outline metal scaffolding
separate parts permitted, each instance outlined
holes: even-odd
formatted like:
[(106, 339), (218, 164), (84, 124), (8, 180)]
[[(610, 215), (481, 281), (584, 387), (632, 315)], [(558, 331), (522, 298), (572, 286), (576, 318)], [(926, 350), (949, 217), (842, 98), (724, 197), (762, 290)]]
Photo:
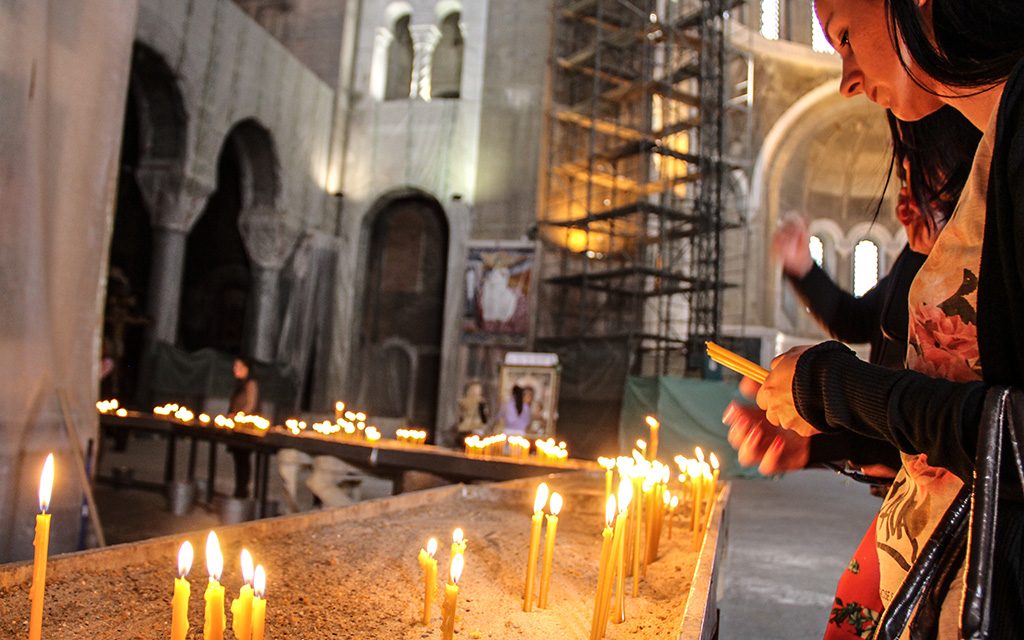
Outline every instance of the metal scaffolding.
[(727, 159), (730, 110), (750, 107), (736, 97), (749, 91), (747, 75), (736, 79), (724, 30), (727, 11), (743, 0), (555, 0), (548, 101), (547, 174), (541, 204), (541, 236), (545, 245), (543, 309), (538, 341), (548, 345), (617, 341), (627, 346), (630, 373), (646, 375), (680, 374), (701, 368), (702, 359), (686, 355), (703, 353), (702, 341), (719, 337), (722, 300), (723, 231), (738, 224), (740, 212), (729, 192), (735, 163)]

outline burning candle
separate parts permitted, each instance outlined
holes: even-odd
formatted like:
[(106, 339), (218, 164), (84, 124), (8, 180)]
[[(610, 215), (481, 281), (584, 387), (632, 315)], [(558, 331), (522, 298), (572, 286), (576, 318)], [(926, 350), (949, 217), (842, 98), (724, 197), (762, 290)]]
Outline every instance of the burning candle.
[[(629, 479), (623, 478), (620, 482), (618, 493), (618, 503), (619, 513), (616, 519), (613, 546), (613, 556), (615, 564), (616, 588), (616, 599), (614, 609), (614, 622), (619, 623), (625, 622), (625, 556), (624, 552), (627, 532), (626, 522), (629, 516), (629, 509), (634, 492), (633, 485)], [(605, 619), (601, 626), (602, 637), (607, 624), (608, 614), (606, 614)]]
[(668, 539), (671, 540), (672, 538), (672, 529), (675, 512), (678, 506), (679, 502), (678, 496), (672, 496), (671, 498), (668, 516)]
[(720, 464), (717, 456), (712, 452), (709, 457), (711, 472), (711, 477), (709, 495), (708, 513), (710, 518), (710, 513), (713, 506), (716, 493), (718, 480), (720, 471)]
[[(431, 609), (436, 588), (437, 570), (437, 561), (434, 557), (438, 547), (438, 542), (436, 538), (430, 538), (426, 549), (421, 549), (419, 555), (419, 562), (423, 571), (424, 591), (424, 602), (422, 616), (422, 623), (429, 626), (431, 615)], [(453, 543), (453, 558), (456, 554), (454, 552), (455, 545)]]
[(188, 619), (188, 607), (190, 595), (190, 584), (187, 579), (187, 575), (190, 570), (194, 555), (193, 547), (190, 542), (186, 541), (181, 546), (178, 553), (178, 577), (174, 582), (174, 592), (172, 602), (172, 621), (171, 640), (185, 640), (189, 626)]
[(219, 542), (215, 533), (211, 531), (208, 537), (206, 545), (206, 558), (209, 575), (209, 582), (204, 597), (206, 602), (204, 624), (204, 640), (222, 640), (226, 624), (224, 609), (224, 588), (219, 582), (223, 568), (223, 557), (221, 553)]
[(609, 495), (606, 500), (606, 511), (605, 526), (602, 532), (602, 546), (599, 566), (597, 590), (591, 629), (590, 640), (598, 640), (598, 635), (599, 624), (607, 614), (609, 603), (608, 587), (606, 583), (611, 584), (608, 575), (611, 561), (613, 537), (613, 521), (615, 517), (616, 505), (616, 500), (614, 496)]
[(546, 516), (546, 532), (544, 557), (542, 565), (541, 582), (538, 603), (538, 608), (547, 608), (550, 578), (553, 562), (553, 553), (559, 513), (563, 503), (562, 496), (556, 492), (551, 495), (549, 507), (550, 515)]
[(251, 640), (252, 606), (254, 590), (253, 588), (254, 570), (252, 557), (246, 548), (241, 551), (241, 565), (244, 583), (240, 590), (238, 598), (231, 603), (232, 621), (232, 628), (237, 640)]
[(453, 530), (451, 550), (451, 557), (464, 554), (466, 547), (468, 541), (464, 539), (464, 534), (462, 528), (457, 528)]
[(254, 596), (252, 610), (251, 640), (264, 640), (266, 605), (265, 595), (266, 589), (266, 580), (265, 571), (262, 565), (258, 565), (255, 569), (253, 585), (254, 589)]
[(40, 513), (36, 518), (34, 545), (34, 558), (32, 584), (30, 590), (30, 613), (29, 636), (30, 640), (39, 640), (41, 636), (49, 536), (51, 514), (47, 513), (50, 502), (54, 477), (54, 460), (52, 452), (46, 457), (40, 479), (39, 492)]
[(660, 422), (653, 416), (648, 415), (645, 420), (649, 428), (650, 433), (649, 438), (648, 459), (653, 461), (656, 458), (659, 440), (659, 436)]
[(445, 596), (442, 609), (442, 640), (452, 640), (454, 632), (454, 628), (456, 612), (457, 599), (459, 591), (457, 584), (462, 572), (464, 564), (464, 557), (461, 553), (452, 557), (450, 565), (450, 580), (445, 586)]
[(549, 490), (546, 483), (541, 483), (537, 488), (531, 525), (531, 532), (527, 570), (524, 588), (523, 601), (523, 609), (526, 613), (532, 610), (533, 587), (543, 519), (543, 509), (548, 499)]

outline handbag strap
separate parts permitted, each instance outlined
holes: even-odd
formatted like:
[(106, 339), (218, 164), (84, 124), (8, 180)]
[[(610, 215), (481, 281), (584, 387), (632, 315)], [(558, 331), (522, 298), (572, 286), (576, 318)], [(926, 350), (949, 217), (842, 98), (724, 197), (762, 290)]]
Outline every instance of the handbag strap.
[(1004, 432), (1008, 438), (1018, 481), (1024, 489), (1024, 466), (1022, 462), (1021, 445), (1024, 441), (1024, 403), (1020, 392), (1002, 388), (991, 388), (986, 395), (981, 424), (979, 428), (967, 564), (963, 598), (961, 628), (963, 637), (972, 640), (981, 640), (988, 637), (991, 609), (991, 591), (993, 567), (995, 559), (995, 540), (998, 517), (999, 486)]

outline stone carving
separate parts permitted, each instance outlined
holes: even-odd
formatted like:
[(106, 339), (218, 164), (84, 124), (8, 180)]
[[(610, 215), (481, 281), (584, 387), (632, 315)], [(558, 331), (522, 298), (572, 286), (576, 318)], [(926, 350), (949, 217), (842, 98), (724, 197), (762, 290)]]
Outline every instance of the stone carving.
[(302, 233), (299, 223), (285, 213), (269, 207), (254, 207), (241, 212), (239, 220), (239, 229), (251, 260), (258, 266), (265, 269), (280, 269), (291, 254)]

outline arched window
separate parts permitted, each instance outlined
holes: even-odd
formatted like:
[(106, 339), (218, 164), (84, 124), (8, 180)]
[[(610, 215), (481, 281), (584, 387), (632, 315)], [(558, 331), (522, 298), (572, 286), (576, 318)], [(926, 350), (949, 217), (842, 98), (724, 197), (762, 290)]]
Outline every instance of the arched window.
[(770, 40), (778, 40), (780, 36), (781, 17), (780, 10), (780, 0), (761, 0), (761, 27), (760, 31), (761, 35)]
[(879, 277), (879, 246), (870, 240), (862, 240), (854, 247), (853, 258), (853, 295), (860, 297), (877, 284)]
[(819, 236), (813, 235), (809, 237), (809, 249), (812, 259), (819, 267), (824, 268), (824, 244), (822, 240)]
[(811, 6), (811, 32), (812, 36), (811, 41), (812, 49), (817, 52), (824, 53), (834, 53), (834, 50), (827, 39), (814, 11), (814, 4), (812, 1)]
[(460, 92), (464, 43), (460, 25), (461, 14), (457, 12), (452, 12), (443, 19), (440, 26), (441, 37), (433, 53), (431, 64), (431, 98), (460, 98)]
[(407, 14), (396, 20), (393, 29), (393, 38), (388, 48), (387, 61), (387, 72), (384, 99), (391, 100), (410, 99), (414, 53), (413, 42), (409, 26), (411, 16)]

